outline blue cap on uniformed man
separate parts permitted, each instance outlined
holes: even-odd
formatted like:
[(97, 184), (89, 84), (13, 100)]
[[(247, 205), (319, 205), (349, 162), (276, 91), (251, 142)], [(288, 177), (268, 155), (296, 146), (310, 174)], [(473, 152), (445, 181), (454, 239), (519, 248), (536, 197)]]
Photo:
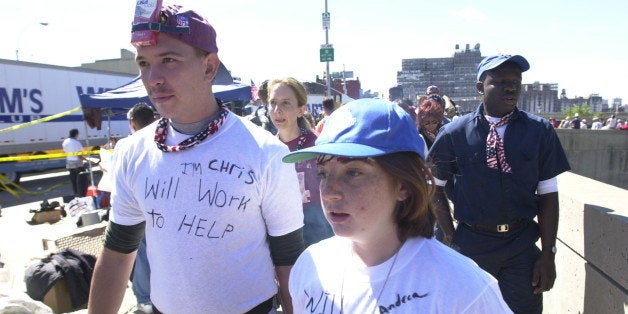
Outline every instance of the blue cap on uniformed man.
[(505, 62), (510, 61), (515, 63), (521, 68), (522, 72), (527, 71), (530, 67), (528, 61), (523, 57), (519, 55), (497, 54), (499, 55), (489, 56), (484, 58), (480, 63), (477, 68), (478, 69), (477, 76), (477, 81), (481, 81), (481, 77), (484, 72), (491, 70), (496, 68)]

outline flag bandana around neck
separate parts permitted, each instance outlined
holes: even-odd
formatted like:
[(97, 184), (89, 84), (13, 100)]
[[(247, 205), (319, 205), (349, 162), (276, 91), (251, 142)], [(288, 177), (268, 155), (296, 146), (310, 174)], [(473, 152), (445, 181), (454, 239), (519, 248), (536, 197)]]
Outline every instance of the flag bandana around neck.
[(513, 111), (503, 117), (496, 123), (491, 122), (489, 119), (486, 119), (489, 124), (490, 128), (487, 138), (486, 155), (487, 153), (487, 166), (490, 168), (500, 170), (505, 173), (512, 173), (511, 166), (507, 162), (505, 154), (503, 138), (500, 137), (496, 129), (498, 127), (508, 124), (515, 111)]
[(163, 118), (160, 119), (157, 124), (154, 140), (159, 149), (164, 152), (176, 152), (188, 149), (198, 144), (209, 136), (217, 132), (217, 131), (223, 124), (229, 112), (219, 103), (219, 108), (220, 112), (218, 116), (210, 122), (204, 130), (190, 137), (174, 146), (169, 146), (165, 144), (168, 132), (169, 119)]

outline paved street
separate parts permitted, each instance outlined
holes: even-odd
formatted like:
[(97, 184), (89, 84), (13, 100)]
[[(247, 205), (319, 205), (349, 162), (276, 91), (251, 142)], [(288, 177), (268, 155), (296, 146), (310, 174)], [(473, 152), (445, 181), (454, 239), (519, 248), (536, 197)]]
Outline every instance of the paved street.
[[(38, 173), (29, 174), (23, 176), (20, 183), (20, 187), (29, 192), (20, 192), (19, 196), (16, 197), (5, 191), (0, 191), (0, 206), (5, 208), (28, 203), (40, 201), (40, 202), (45, 199), (50, 199), (72, 194), (72, 191), (68, 177), (68, 172), (64, 169), (59, 169)], [(46, 192), (45, 191), (55, 186), (55, 185), (59, 185), (58, 187)]]
[[(5, 268), (9, 269), (9, 278), (0, 278), (0, 288), (8, 288), (14, 291), (25, 291), (25, 285), (23, 280), (24, 272), (28, 265), (39, 260), (48, 253), (43, 250), (42, 239), (53, 238), (59, 234), (71, 232), (77, 228), (73, 218), (67, 217), (56, 223), (51, 224), (47, 223), (32, 225), (27, 223), (30, 209), (38, 209), (42, 200), (57, 201), (63, 203), (62, 196), (72, 194), (66, 169), (61, 169), (56, 171), (52, 171), (24, 176), (21, 185), (29, 193), (20, 193), (19, 199), (5, 191), (0, 191), (0, 204), (3, 208), (0, 218), (0, 260), (5, 263)], [(133, 313), (135, 299), (130, 288), (126, 292), (120, 313)], [(43, 193), (55, 185), (59, 186), (50, 191)]]

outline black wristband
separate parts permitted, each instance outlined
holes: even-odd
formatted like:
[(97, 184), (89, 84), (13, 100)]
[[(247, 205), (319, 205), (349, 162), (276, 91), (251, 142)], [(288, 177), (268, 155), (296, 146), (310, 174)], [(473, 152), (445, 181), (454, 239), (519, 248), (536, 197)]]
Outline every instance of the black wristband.
[(145, 222), (130, 226), (117, 224), (111, 221), (110, 221), (105, 234), (104, 247), (117, 252), (127, 254), (137, 250), (144, 235), (145, 226)]
[(285, 235), (276, 237), (268, 236), (271, 257), (275, 266), (290, 266), (294, 264), (299, 256), (304, 250), (303, 229), (299, 227), (299, 229)]

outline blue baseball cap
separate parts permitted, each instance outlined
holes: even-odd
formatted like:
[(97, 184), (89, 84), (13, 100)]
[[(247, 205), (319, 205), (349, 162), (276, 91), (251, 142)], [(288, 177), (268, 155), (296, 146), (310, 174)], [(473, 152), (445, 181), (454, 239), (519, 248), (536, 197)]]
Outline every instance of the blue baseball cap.
[(496, 68), (505, 62), (510, 61), (515, 63), (521, 68), (522, 72), (527, 71), (530, 67), (529, 63), (523, 56), (518, 55), (498, 54), (500, 55), (489, 56), (484, 58), (480, 63), (477, 68), (478, 69), (477, 76), (477, 81), (480, 81), (480, 78), (484, 72)]
[(283, 162), (292, 163), (311, 159), (321, 154), (357, 158), (373, 157), (398, 152), (415, 152), (424, 159), (424, 140), (419, 134), (413, 119), (397, 104), (381, 99), (360, 99), (348, 103), (335, 110), (327, 119), (322, 132), (317, 139), (314, 146), (290, 153), (283, 157)]

